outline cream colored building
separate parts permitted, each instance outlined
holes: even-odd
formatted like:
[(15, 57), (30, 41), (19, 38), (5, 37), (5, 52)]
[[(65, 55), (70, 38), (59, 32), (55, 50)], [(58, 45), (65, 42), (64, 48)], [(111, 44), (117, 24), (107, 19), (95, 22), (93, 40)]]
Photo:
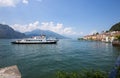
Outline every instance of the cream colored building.
[(115, 38), (116, 36), (120, 35), (120, 31), (113, 31), (111, 32), (103, 33), (95, 35), (90, 35), (84, 36), (84, 39), (87, 40), (94, 40), (108, 42), (112, 42)]

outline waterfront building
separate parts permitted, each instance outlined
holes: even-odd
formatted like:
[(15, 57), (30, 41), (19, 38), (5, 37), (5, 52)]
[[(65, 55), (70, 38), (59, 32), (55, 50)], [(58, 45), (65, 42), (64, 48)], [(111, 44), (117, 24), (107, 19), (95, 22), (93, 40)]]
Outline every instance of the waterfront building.
[(96, 34), (84, 36), (84, 38), (82, 39), (89, 40), (101, 41), (106, 42), (111, 42), (117, 37), (115, 36), (119, 36), (120, 35), (120, 31), (112, 31), (108, 32), (104, 32), (100, 34)]

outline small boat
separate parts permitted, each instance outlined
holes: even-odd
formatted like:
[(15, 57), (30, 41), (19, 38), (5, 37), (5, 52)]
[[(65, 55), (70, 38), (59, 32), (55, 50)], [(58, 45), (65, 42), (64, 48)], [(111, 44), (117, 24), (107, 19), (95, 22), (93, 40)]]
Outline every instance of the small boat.
[(11, 42), (11, 43), (16, 44), (56, 44), (58, 41), (58, 39), (54, 38), (49, 38), (47, 39), (45, 35), (41, 35), (43, 36), (36, 36), (31, 38), (23, 39)]

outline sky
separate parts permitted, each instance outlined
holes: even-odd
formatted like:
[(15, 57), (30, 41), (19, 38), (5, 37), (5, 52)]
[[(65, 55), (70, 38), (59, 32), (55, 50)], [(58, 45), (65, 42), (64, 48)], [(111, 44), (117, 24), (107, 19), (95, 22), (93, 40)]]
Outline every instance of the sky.
[(100, 32), (105, 31), (110, 29), (110, 27), (116, 23), (120, 22), (120, 0), (0, 0), (0, 23), (9, 25), (10, 26), (13, 28), (15, 29), (13, 30), (19, 31), (24, 33), (25, 32), (31, 31), (36, 29), (49, 30), (53, 31), (62, 35), (70, 37), (78, 37), (90, 34), (97, 32)]

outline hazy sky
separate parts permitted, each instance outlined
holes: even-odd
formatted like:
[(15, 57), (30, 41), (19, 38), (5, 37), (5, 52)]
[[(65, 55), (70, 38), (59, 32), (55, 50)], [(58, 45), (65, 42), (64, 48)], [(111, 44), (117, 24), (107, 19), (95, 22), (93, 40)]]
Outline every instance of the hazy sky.
[(4, 23), (9, 25), (15, 29), (16, 30), (23, 32), (30, 31), (36, 29), (52, 30), (53, 31), (63, 35), (72, 36), (79, 36), (89, 34), (96, 31), (100, 32), (104, 30), (108, 30), (112, 25), (118, 22), (120, 22), (120, 0), (0, 0), (0, 23)]

